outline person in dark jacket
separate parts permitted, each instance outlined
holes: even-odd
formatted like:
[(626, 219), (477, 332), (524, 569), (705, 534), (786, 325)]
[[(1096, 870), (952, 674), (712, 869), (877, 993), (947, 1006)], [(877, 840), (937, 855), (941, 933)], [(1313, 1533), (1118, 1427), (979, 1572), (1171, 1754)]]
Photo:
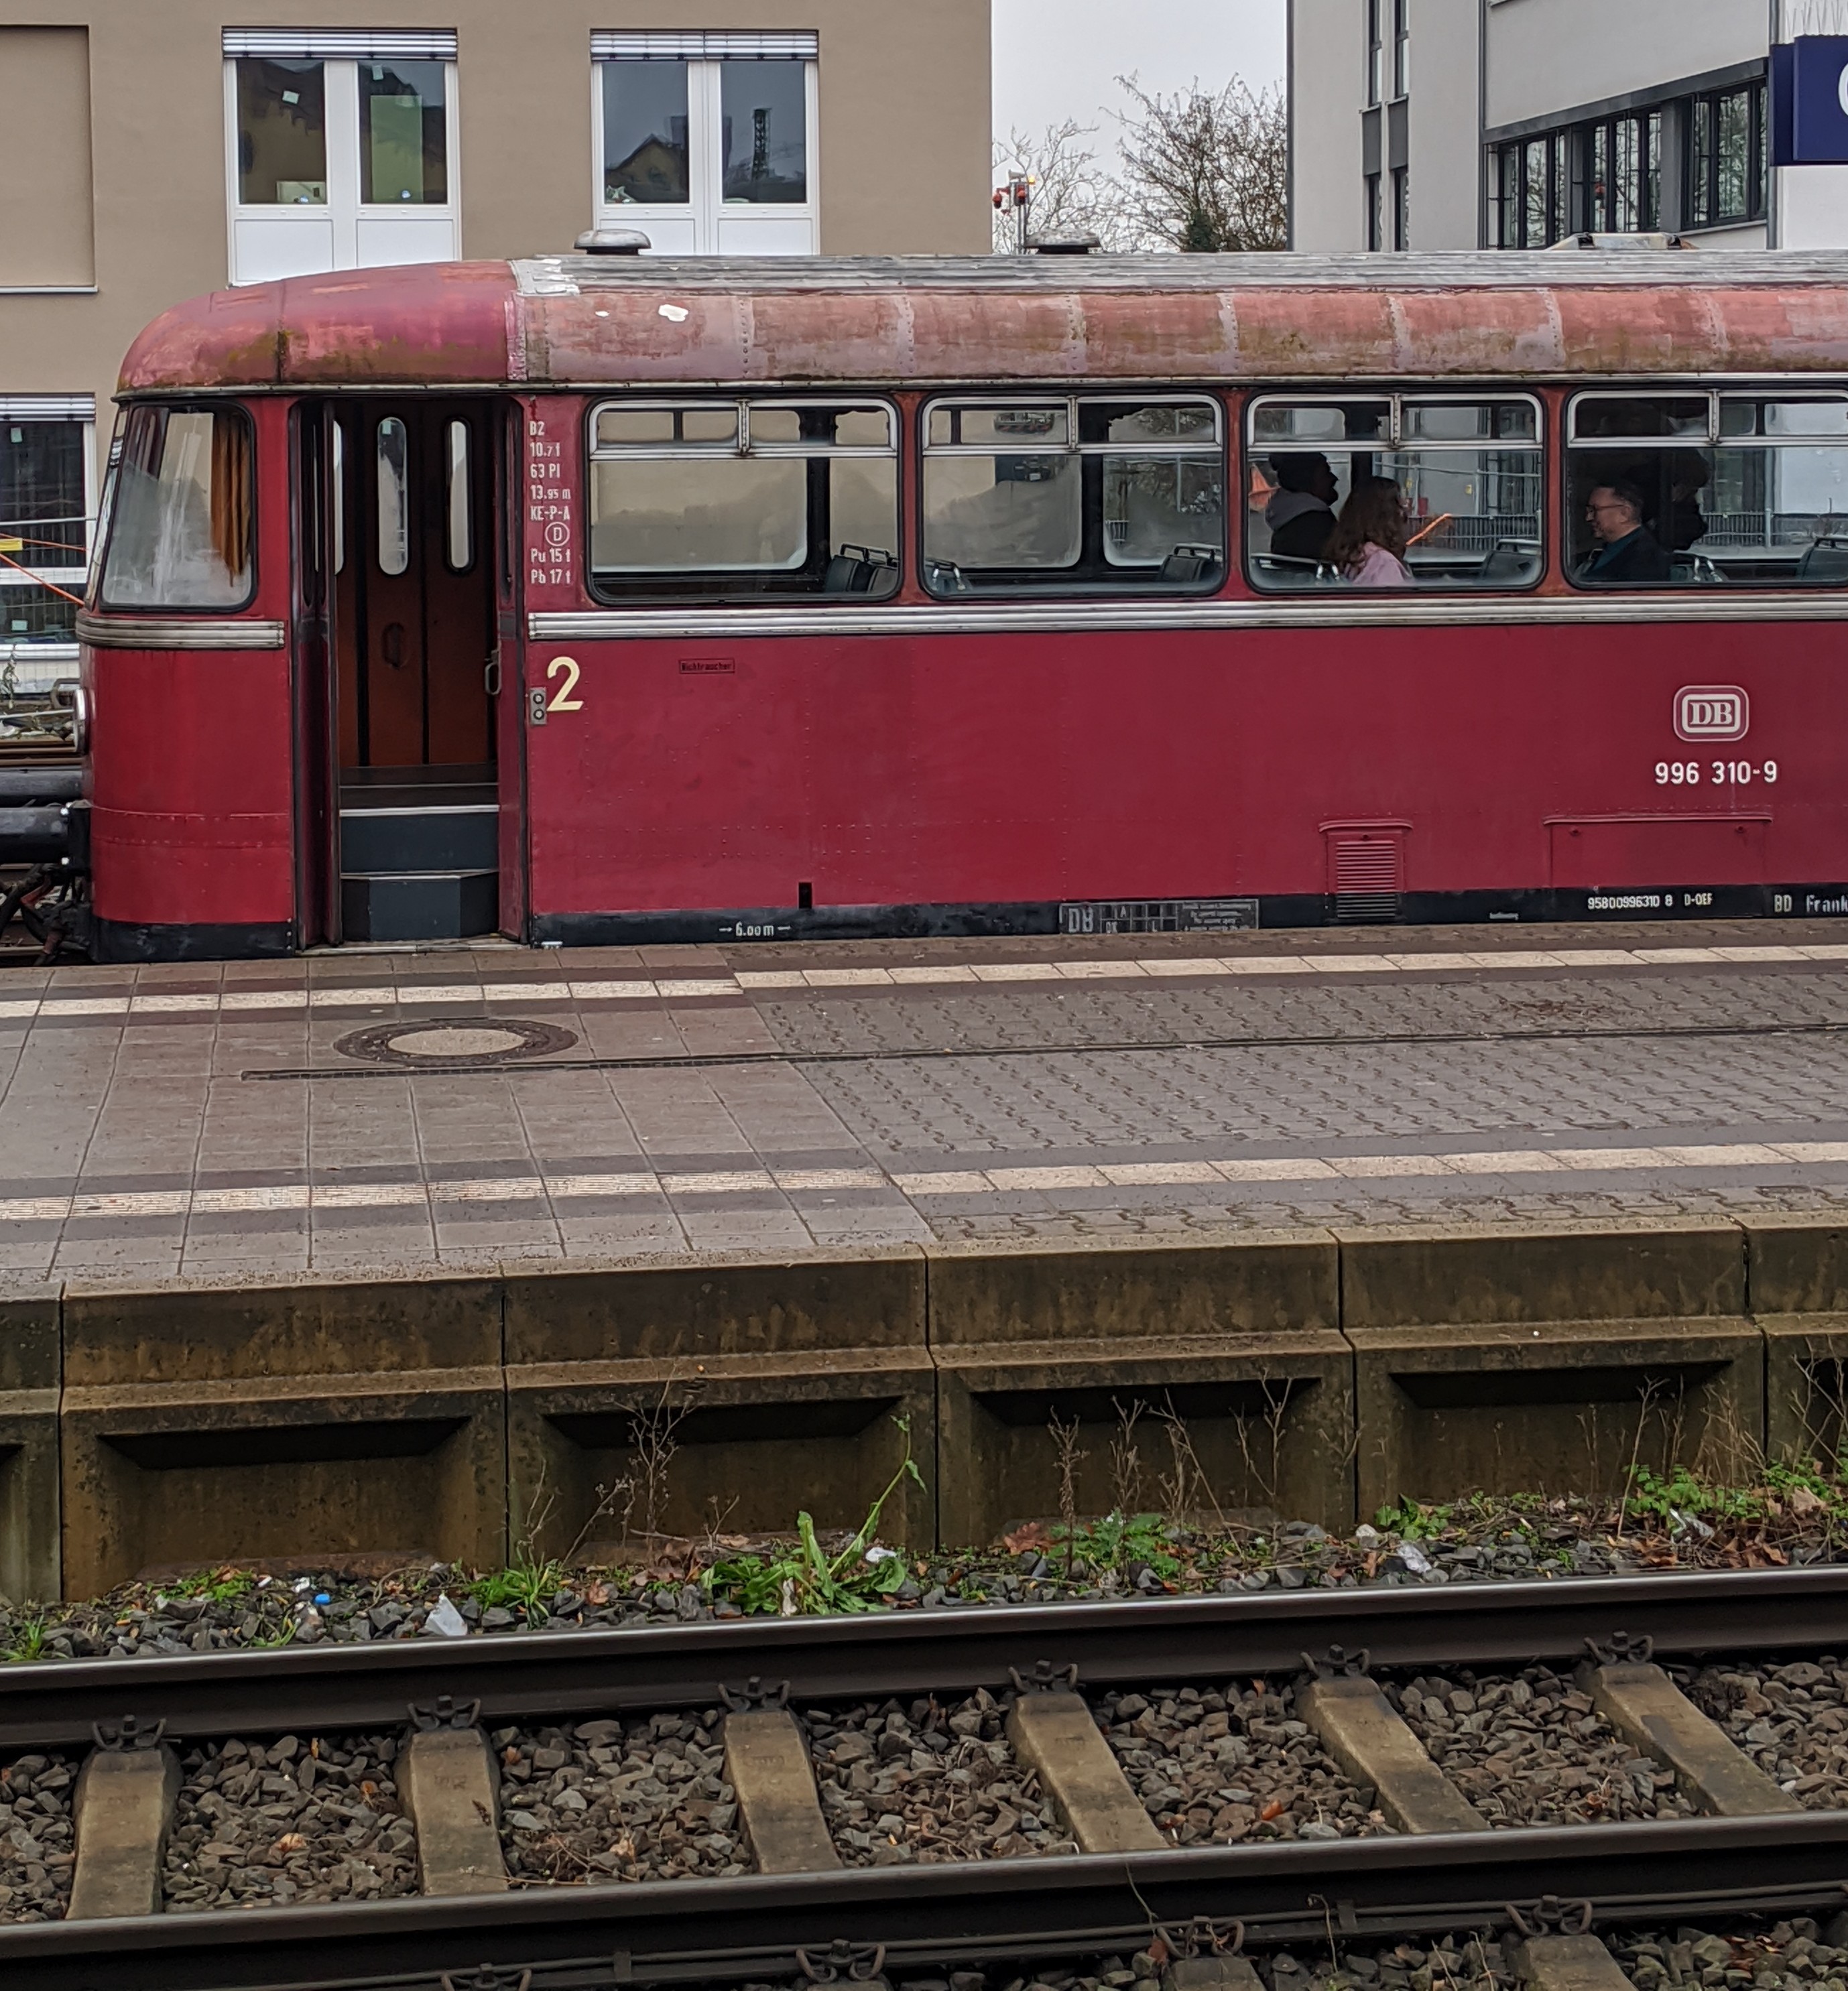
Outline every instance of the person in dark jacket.
[(1321, 561), (1335, 525), (1335, 502), (1339, 487), (1326, 455), (1317, 451), (1279, 454), (1270, 458), (1270, 467), (1277, 485), (1267, 505), (1264, 517), (1271, 530), (1270, 553), (1304, 561)]
[(1663, 583), (1672, 579), (1672, 559), (1644, 526), (1643, 517), (1646, 501), (1638, 488), (1625, 479), (1594, 488), (1587, 502), (1587, 517), (1600, 544), (1577, 567), (1574, 578), (1584, 584), (1631, 586)]

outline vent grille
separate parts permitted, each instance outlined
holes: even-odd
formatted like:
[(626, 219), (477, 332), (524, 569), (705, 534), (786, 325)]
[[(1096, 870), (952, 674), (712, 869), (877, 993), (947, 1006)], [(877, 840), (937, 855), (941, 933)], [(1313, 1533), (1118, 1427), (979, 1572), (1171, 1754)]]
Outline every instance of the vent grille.
[(1329, 890), (1335, 901), (1335, 920), (1341, 924), (1390, 924), (1400, 918), (1404, 883), (1404, 832), (1400, 829), (1383, 827), (1371, 830), (1353, 829), (1328, 834)]
[(816, 60), (819, 53), (819, 36), (816, 32), (671, 31), (667, 32), (596, 32), (591, 37), (593, 60), (656, 60), (713, 59)]

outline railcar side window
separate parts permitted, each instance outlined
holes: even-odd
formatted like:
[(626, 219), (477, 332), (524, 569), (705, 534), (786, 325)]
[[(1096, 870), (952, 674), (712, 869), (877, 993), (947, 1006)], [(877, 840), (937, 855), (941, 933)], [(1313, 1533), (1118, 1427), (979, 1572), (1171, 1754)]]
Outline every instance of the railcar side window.
[(242, 606), (250, 595), (252, 580), (252, 441), (247, 419), (240, 410), (141, 406), (128, 412), (101, 594), (101, 604), (110, 608), (230, 609)]
[(1377, 396), (1267, 397), (1253, 402), (1249, 416), (1247, 543), (1253, 584), (1270, 592), (1350, 590), (1357, 587), (1515, 590), (1534, 585), (1543, 573), (1543, 455), (1539, 403), (1527, 397)]
[(1103, 396), (939, 402), (926, 413), (923, 475), (925, 584), (936, 594), (1211, 591), (1222, 579), (1225, 555), (1224, 474), (1218, 404), (1208, 400), (1161, 401)]
[(1570, 413), (1567, 499), (1572, 580), (1587, 588), (1710, 586), (1842, 587), (1848, 584), (1848, 393), (1795, 386), (1655, 395), (1594, 392), (1576, 397)]
[(592, 415), (591, 482), (591, 582), (603, 598), (882, 597), (898, 588), (898, 436), (895, 413), (881, 403), (786, 400), (609, 403)]

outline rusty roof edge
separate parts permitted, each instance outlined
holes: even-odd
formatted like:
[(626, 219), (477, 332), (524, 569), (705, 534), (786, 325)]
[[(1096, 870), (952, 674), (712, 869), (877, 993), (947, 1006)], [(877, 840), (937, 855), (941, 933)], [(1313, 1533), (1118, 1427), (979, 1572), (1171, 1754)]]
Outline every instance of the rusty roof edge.
[(1137, 255), (1042, 259), (1009, 256), (885, 257), (710, 257), (545, 256), (512, 261), (516, 285), (523, 295), (568, 297), (592, 292), (684, 288), (709, 291), (967, 290), (1040, 294), (1119, 290), (1195, 292), (1247, 289), (1358, 289), (1389, 294), (1417, 291), (1679, 288), (1752, 289), (1848, 286), (1848, 251), (1617, 252), (1468, 251), (1399, 254)]

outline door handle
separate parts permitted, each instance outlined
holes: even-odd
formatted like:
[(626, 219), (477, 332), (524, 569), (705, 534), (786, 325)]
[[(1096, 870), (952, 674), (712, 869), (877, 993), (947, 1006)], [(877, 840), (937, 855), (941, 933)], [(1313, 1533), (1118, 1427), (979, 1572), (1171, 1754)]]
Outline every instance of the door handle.
[(394, 621), (385, 625), (381, 633), (381, 652), (387, 664), (394, 670), (401, 669), (404, 662), (404, 627), (401, 622)]
[(502, 686), (502, 662), (500, 645), (497, 642), (487, 659), (484, 671), (485, 693), (490, 698), (499, 696)]

